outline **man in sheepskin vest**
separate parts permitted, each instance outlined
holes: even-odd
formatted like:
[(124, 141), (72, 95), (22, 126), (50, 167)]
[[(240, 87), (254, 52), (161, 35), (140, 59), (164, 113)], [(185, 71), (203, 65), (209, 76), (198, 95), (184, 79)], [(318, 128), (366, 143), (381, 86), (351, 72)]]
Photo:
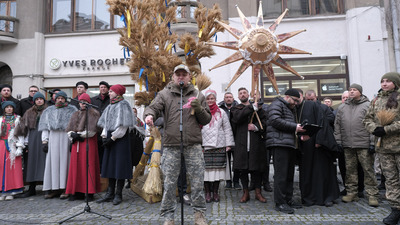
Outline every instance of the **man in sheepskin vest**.
[(66, 188), (70, 155), (68, 133), (65, 131), (72, 115), (77, 109), (77, 108), (67, 103), (67, 93), (61, 91), (56, 94), (56, 101), (55, 105), (48, 107), (43, 112), (39, 124), (39, 131), (42, 131), (42, 137), (43, 151), (47, 153), (46, 160), (43, 184), (43, 191), (46, 191), (45, 198), (53, 198), (60, 194), (60, 199), (64, 199), (69, 196), (63, 191)]

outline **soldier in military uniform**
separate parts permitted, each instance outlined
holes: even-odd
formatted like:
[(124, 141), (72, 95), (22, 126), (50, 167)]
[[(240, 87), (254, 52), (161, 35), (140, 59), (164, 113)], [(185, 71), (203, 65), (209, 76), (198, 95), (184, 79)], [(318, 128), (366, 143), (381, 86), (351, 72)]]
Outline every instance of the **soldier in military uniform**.
[[(375, 135), (376, 151), (379, 154), (382, 171), (386, 179), (386, 197), (391, 207), (391, 214), (382, 220), (386, 224), (398, 224), (400, 217), (400, 185), (399, 181), (400, 177), (399, 173), (400, 167), (400, 105), (399, 107), (400, 99), (399, 87), (400, 83), (400, 74), (395, 72), (390, 72), (383, 75), (381, 79), (381, 90), (376, 98), (371, 103), (366, 116), (363, 122), (367, 130), (374, 135)], [(384, 110), (390, 110), (394, 112), (395, 116), (394, 120), (386, 125), (380, 123), (378, 119), (377, 113)], [(380, 143), (377, 142), (380, 138)]]
[[(184, 156), (187, 172), (190, 181), (192, 193), (192, 206), (195, 211), (195, 224), (203, 225), (207, 224), (204, 215), (206, 208), (205, 196), (203, 191), (205, 164), (201, 145), (202, 141), (201, 129), (199, 125), (205, 125), (209, 123), (211, 119), (211, 113), (206, 103), (204, 95), (198, 92), (190, 82), (192, 77), (187, 66), (182, 64), (174, 68), (173, 80), (160, 92), (157, 95), (153, 102), (145, 109), (144, 114), (145, 122), (150, 126), (154, 126), (153, 121), (164, 114), (163, 154), (161, 161), (161, 167), (164, 177), (164, 191), (161, 206), (161, 214), (165, 219), (165, 225), (170, 225), (174, 224), (174, 215), (176, 207), (176, 198), (175, 196), (181, 161), (180, 158), (180, 103), (181, 83), (183, 90), (183, 110), (182, 115), (183, 125), (182, 130), (183, 134)], [(191, 115), (191, 109), (194, 109), (194, 115)], [(191, 101), (189, 99), (197, 96), (197, 98)]]
[(362, 121), (368, 109), (370, 101), (366, 96), (362, 94), (362, 86), (357, 84), (352, 84), (349, 89), (350, 98), (338, 107), (335, 122), (335, 139), (344, 151), (346, 170), (346, 180), (345, 184), (347, 195), (342, 198), (342, 202), (350, 202), (358, 200), (357, 192), (358, 184), (358, 163), (359, 161), (364, 171), (364, 179), (365, 189), (368, 195), (368, 201), (370, 206), (378, 206), (379, 204), (378, 199), (379, 193), (373, 167), (374, 157), (374, 145), (372, 135), (366, 130)]

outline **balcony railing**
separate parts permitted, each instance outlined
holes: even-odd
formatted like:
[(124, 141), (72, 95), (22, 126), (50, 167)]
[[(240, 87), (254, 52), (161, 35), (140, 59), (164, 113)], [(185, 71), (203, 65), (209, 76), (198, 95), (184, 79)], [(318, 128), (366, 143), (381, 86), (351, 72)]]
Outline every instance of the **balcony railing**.
[(0, 44), (9, 44), (16, 43), (18, 42), (17, 35), (17, 28), (19, 20), (17, 18), (10, 16), (0, 16)]

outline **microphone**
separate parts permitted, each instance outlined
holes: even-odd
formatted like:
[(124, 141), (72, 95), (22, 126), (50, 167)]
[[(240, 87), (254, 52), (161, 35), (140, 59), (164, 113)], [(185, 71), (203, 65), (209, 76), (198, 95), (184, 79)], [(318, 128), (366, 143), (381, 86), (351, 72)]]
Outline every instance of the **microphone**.
[(44, 88), (39, 88), (42, 90), (52, 95), (53, 93), (54, 95), (54, 92), (46, 89)]
[(179, 85), (181, 88), (184, 86), (184, 82), (182, 81), (181, 82), (180, 80)]

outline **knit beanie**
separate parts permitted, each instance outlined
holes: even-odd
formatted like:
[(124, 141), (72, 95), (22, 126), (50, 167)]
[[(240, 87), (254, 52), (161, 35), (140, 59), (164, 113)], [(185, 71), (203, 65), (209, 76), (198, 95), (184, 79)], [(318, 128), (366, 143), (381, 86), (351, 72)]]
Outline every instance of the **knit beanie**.
[(362, 86), (358, 84), (354, 83), (349, 87), (349, 89), (353, 88), (357, 89), (360, 93), (361, 95), (363, 91), (363, 90)]
[(114, 85), (113, 85), (109, 88), (118, 95), (121, 96), (122, 96), (124, 93), (125, 95), (126, 89), (123, 85), (118, 84)]
[(60, 96), (64, 97), (66, 101), (67, 99), (67, 94), (65, 92), (61, 91), (57, 92), (59, 93), (56, 93), (55, 99), (56, 99)]
[(88, 84), (87, 83), (83, 81), (80, 81), (76, 83), (76, 87), (78, 87), (78, 85), (82, 85), (86, 88), (84, 89), (88, 89)]
[(0, 88), (0, 92), (1, 92), (3, 88), (9, 88), (12, 93), (12, 86), (8, 84), (2, 84)]
[(3, 110), (3, 112), (5, 108), (10, 105), (15, 109), (16, 108), (16, 104), (12, 101), (5, 101), (1, 103), (1, 106)]
[(80, 101), (85, 101), (89, 103), (91, 103), (91, 101), (90, 96), (86, 93), (84, 93), (80, 95), (78, 99)]
[(291, 96), (295, 97), (300, 98), (300, 96), (299, 92), (295, 89), (288, 89), (285, 93), (285, 95)]
[(33, 97), (33, 101), (34, 103), (37, 98), (43, 98), (41, 99), (45, 100), (45, 98), (43, 94), (39, 92), (36, 92)]
[(217, 96), (216, 91), (209, 89), (211, 90), (207, 90), (205, 93), (205, 97), (207, 98), (209, 94), (210, 96), (210, 94), (214, 95), (215, 98), (217, 98)]
[(385, 74), (384, 74), (381, 79), (381, 80), (383, 79), (387, 79), (391, 81), (395, 84), (395, 86), (399, 88), (400, 86), (400, 74), (396, 72), (389, 72)]

